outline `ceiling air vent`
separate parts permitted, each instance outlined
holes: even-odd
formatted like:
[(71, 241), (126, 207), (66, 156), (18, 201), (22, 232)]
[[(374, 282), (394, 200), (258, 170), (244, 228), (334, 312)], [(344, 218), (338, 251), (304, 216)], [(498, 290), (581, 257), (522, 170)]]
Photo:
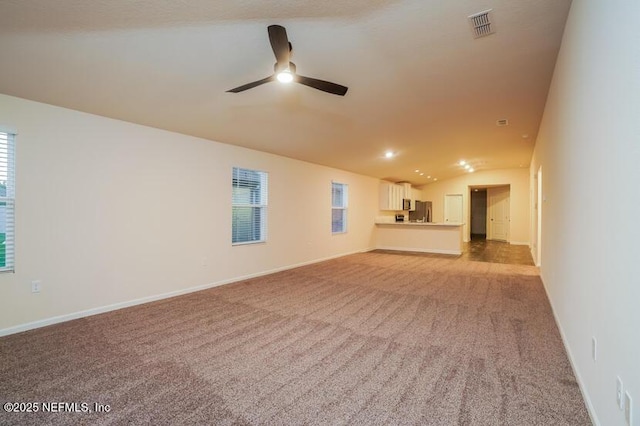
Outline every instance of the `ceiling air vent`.
[(470, 23), (473, 31), (474, 38), (478, 38), (486, 36), (494, 33), (495, 31), (494, 27), (491, 21), (492, 15), (491, 13), (492, 9), (490, 9), (485, 11), (477, 13), (468, 17)]
[(500, 119), (496, 121), (496, 125), (500, 127), (504, 126), (508, 126), (509, 122), (508, 123), (508, 119)]

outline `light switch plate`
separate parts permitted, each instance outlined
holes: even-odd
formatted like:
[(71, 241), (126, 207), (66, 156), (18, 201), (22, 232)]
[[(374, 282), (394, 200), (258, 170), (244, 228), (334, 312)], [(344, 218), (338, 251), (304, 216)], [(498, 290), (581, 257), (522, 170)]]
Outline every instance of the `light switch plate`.
[(626, 392), (625, 393), (625, 400), (624, 404), (625, 414), (626, 424), (630, 426), (633, 424), (632, 411), (632, 399), (628, 391)]
[(624, 400), (623, 389), (623, 385), (622, 381), (620, 377), (616, 377), (616, 402), (620, 410), (624, 410)]

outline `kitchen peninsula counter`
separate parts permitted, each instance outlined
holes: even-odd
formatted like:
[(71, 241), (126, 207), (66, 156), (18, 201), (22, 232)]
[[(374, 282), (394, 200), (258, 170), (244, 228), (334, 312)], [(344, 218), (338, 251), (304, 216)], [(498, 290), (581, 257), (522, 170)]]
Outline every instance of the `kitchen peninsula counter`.
[(407, 222), (376, 222), (376, 248), (389, 250), (410, 251), (446, 254), (458, 255), (462, 254), (462, 223)]
[(463, 225), (463, 223), (451, 223), (423, 222), (376, 222), (376, 225), (380, 225), (403, 226), (438, 226), (455, 227), (459, 227)]

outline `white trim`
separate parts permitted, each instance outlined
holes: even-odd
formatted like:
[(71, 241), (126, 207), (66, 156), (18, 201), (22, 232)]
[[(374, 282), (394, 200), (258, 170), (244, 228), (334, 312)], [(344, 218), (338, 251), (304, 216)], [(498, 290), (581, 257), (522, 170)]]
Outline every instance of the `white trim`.
[(523, 245), (530, 246), (530, 242), (518, 241), (510, 241), (509, 243), (512, 245)]
[(575, 377), (587, 409), (589, 415), (594, 426), (599, 426), (601, 425), (597, 417), (595, 409), (588, 394), (581, 376), (579, 372), (563, 329), (557, 315), (548, 291), (541, 273), (539, 274), (548, 300), (551, 307), (554, 319), (560, 333), (563, 344), (566, 351)]
[(68, 321), (91, 316), (112, 311), (160, 300), (183, 295), (231, 283), (288, 270), (358, 253), (368, 252), (374, 250), (373, 248), (369, 248), (335, 255), (322, 258), (281, 267), (265, 271), (232, 278), (189, 288), (141, 298), (76, 312), (48, 318), (18, 325), (10, 327), (4, 329), (0, 329), (0, 337), (35, 329)]
[(0, 132), (5, 133), (9, 133), (15, 135), (17, 135), (18, 134), (17, 129), (13, 127), (0, 124)]
[(428, 249), (420, 248), (393, 247), (393, 246), (379, 246), (375, 249), (386, 250), (402, 251), (413, 252), (418, 252), (427, 253), (440, 254), (457, 255), (461, 255), (462, 253), (461, 251), (451, 250)]
[(266, 244), (268, 240), (264, 239), (262, 240), (247, 241), (239, 242), (232, 242), (231, 246), (239, 246), (257, 244)]

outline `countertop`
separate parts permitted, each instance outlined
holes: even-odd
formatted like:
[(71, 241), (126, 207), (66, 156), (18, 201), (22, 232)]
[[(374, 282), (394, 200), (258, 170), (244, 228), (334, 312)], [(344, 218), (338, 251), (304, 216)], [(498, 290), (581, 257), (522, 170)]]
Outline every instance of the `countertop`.
[(438, 226), (455, 227), (462, 226), (464, 223), (454, 223), (448, 222), (444, 223), (428, 222), (376, 222), (376, 225), (381, 225), (404, 226)]

